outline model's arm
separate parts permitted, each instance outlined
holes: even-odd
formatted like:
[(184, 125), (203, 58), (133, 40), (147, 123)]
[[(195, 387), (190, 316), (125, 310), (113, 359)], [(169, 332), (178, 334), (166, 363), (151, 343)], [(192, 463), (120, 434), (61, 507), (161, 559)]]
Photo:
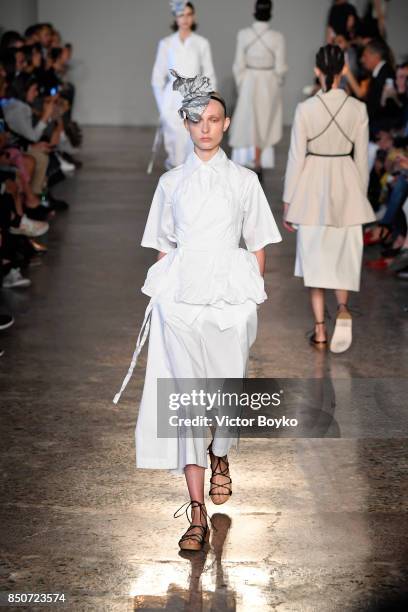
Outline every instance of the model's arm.
[(369, 127), (368, 129), (368, 116), (366, 106), (363, 105), (361, 118), (357, 127), (357, 133), (354, 142), (354, 161), (357, 167), (362, 183), (364, 193), (367, 193), (369, 178), (368, 155)]
[(159, 112), (162, 113), (162, 107), (163, 91), (168, 79), (167, 51), (165, 41), (161, 40), (159, 43), (156, 56), (154, 67), (153, 67), (151, 83)]
[(261, 276), (263, 277), (265, 272), (266, 255), (265, 250), (264, 248), (261, 249), (253, 252), (255, 255), (257, 259)]
[(307, 138), (305, 125), (302, 116), (301, 105), (297, 106), (291, 133), (291, 139), (285, 178), (283, 201), (284, 203), (283, 219), (285, 230), (294, 231), (293, 226), (289, 223), (286, 220), (290, 204), (292, 200), (304, 167), (307, 151)]
[(246, 61), (244, 49), (244, 45), (242, 39), (242, 34), (240, 31), (237, 36), (236, 49), (234, 61), (233, 66), (233, 72), (237, 88), (239, 88), (243, 78), (246, 68)]
[(166, 252), (160, 251), (159, 252), (157, 256), (157, 260), (159, 260), (167, 254)]
[(174, 232), (174, 220), (172, 210), (171, 200), (169, 194), (169, 189), (161, 178), (159, 182), (153, 197), (142, 239), (141, 246), (156, 249), (159, 253), (158, 258), (160, 258), (169, 251), (175, 248), (175, 244), (170, 238)]
[(307, 139), (306, 130), (302, 113), (301, 105), (298, 105), (296, 110), (293, 124), (291, 134), (290, 146), (287, 165), (286, 169), (284, 189), (284, 194), (283, 198), (285, 203), (289, 204), (292, 200), (305, 163), (307, 148)]
[(275, 50), (275, 61), (276, 59), (275, 70), (277, 74), (278, 74), (282, 82), (284, 76), (288, 69), (286, 61), (286, 44), (284, 36), (280, 32), (279, 34), (278, 43)]
[(260, 272), (263, 275), (265, 267), (265, 254), (264, 247), (269, 244), (280, 242), (282, 239), (264, 192), (255, 173), (252, 172), (246, 177), (245, 182), (242, 186), (243, 198), (243, 212), (242, 235), (244, 239), (247, 249), (256, 256)]
[(209, 77), (212, 86), (216, 91), (217, 87), (217, 80), (213, 63), (211, 50), (210, 43), (205, 39), (204, 47), (202, 53), (202, 73), (208, 77)]

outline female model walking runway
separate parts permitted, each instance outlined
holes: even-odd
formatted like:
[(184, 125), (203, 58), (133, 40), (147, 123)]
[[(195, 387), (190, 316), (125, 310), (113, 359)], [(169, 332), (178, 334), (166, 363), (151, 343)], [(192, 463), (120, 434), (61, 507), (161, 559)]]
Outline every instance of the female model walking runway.
[(325, 307), (325, 289), (334, 289), (338, 305), (336, 324), (329, 348), (336, 353), (344, 352), (350, 347), (352, 340), (352, 320), (348, 305), (348, 291), (359, 291), (363, 248), (362, 224), (373, 222), (376, 218), (366, 196), (368, 183), (368, 118), (365, 104), (348, 96), (339, 86), (344, 64), (344, 53), (337, 45), (326, 45), (317, 52), (315, 72), (320, 81), (322, 89), (314, 96), (298, 105), (293, 123), (290, 148), (285, 180), (284, 197), (284, 226), (290, 231), (294, 231), (293, 225), (297, 226), (297, 242), (295, 275), (303, 277), (305, 286), (310, 287), (311, 304), (315, 320), (315, 331), (310, 340), (313, 345), (323, 347), (327, 344), (327, 332), (324, 319)]
[[(257, 328), (257, 306), (267, 298), (264, 288), (265, 244), (282, 241), (271, 211), (255, 172), (231, 162), (219, 145), (230, 123), (223, 98), (214, 92), (207, 77), (185, 79), (172, 72), (176, 79), (173, 86), (184, 96), (181, 111), (185, 126), (194, 144), (194, 149), (184, 164), (162, 175), (155, 193), (141, 244), (159, 251), (158, 260), (149, 270), (142, 291), (151, 297), (128, 374), (114, 401), (117, 402), (130, 377), (150, 326), (150, 336), (145, 381), (136, 429), (136, 467), (152, 469), (167, 469), (177, 474), (185, 474), (191, 500), (184, 505), (186, 514), (191, 509), (191, 524), (179, 543), (181, 549), (200, 550), (208, 538), (207, 514), (204, 499), (204, 477), (207, 464), (207, 445), (204, 436), (185, 437), (179, 429), (177, 438), (157, 438), (157, 378), (180, 379), (243, 378), (246, 374), (249, 350), (255, 339)], [(227, 453), (234, 439), (216, 433), (208, 449), (212, 469), (210, 496), (216, 505), (227, 501), (232, 492)], [(238, 247), (242, 235), (248, 249)]]
[(196, 25), (195, 21), (196, 17), (194, 5), (190, 2), (172, 0), (170, 4), (175, 21), (174, 25), (175, 33), (164, 38), (159, 43), (151, 81), (159, 112), (163, 131), (164, 144), (167, 155), (166, 168), (170, 169), (185, 162), (187, 156), (192, 150), (192, 143), (178, 113), (181, 102), (181, 97), (179, 92), (173, 90), (173, 79), (170, 75), (169, 70), (174, 69), (190, 78), (198, 74), (204, 74), (209, 77), (214, 88), (216, 88), (216, 78), (212, 60), (211, 48), (207, 39), (195, 33)]
[(233, 71), (238, 92), (238, 99), (231, 126), (229, 143), (232, 148), (232, 161), (254, 168), (262, 180), (262, 168), (274, 167), (274, 153), (273, 146), (279, 142), (282, 136), (283, 126), (282, 84), (287, 68), (284, 36), (279, 32), (270, 28), (270, 21), (272, 17), (272, 0), (257, 0), (254, 14), (255, 20), (251, 27), (241, 30), (238, 35)]

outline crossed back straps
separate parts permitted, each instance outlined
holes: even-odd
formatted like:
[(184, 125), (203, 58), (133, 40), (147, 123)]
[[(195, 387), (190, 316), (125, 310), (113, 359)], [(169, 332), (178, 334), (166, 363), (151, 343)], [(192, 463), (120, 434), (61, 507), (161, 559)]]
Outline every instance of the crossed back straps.
[(265, 30), (261, 33), (258, 33), (252, 25), (251, 28), (255, 34), (255, 38), (245, 47), (244, 51), (245, 55), (246, 55), (249, 49), (258, 41), (259, 41), (275, 60), (275, 54), (273, 50), (267, 45), (263, 38), (264, 34), (269, 30)]
[(309, 139), (308, 138), (308, 143), (312, 142), (324, 134), (328, 129), (333, 122), (339, 130), (349, 143), (354, 147), (354, 143), (344, 131), (336, 119), (336, 118), (342, 109), (349, 97), (348, 94), (340, 106), (333, 115), (327, 105), (321, 97), (320, 95), (315, 96), (318, 98), (326, 109), (331, 118), (329, 122), (325, 128), (319, 133), (315, 136)]

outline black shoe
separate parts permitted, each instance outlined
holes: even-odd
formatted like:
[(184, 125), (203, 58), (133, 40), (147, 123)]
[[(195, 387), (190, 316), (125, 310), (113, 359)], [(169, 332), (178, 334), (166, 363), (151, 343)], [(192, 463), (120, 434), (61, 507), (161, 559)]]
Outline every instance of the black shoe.
[(48, 177), (48, 187), (51, 187), (65, 180), (66, 178), (65, 174), (60, 170), (58, 170), (54, 172)]
[(35, 208), (30, 208), (26, 207), (25, 209), (25, 213), (27, 217), (33, 220), (40, 221), (47, 221), (48, 217), (50, 213), (50, 208), (45, 207), (45, 206), (40, 205)]
[(68, 209), (69, 205), (66, 201), (58, 199), (54, 197), (50, 194), (48, 194), (48, 198), (50, 207), (50, 209), (55, 210), (64, 211)]
[(5, 351), (4, 350), (0, 348), (0, 357), (2, 357), (4, 355)]
[(9, 328), (10, 327), (14, 324), (14, 319), (11, 315), (7, 314), (0, 314), (0, 330), (4, 330)]

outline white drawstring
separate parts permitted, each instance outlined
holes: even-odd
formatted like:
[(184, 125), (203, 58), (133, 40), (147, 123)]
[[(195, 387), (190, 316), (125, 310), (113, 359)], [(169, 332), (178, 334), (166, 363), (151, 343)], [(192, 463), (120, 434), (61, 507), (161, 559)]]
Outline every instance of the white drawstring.
[(135, 351), (134, 351), (130, 365), (119, 392), (115, 396), (113, 400), (114, 405), (118, 403), (120, 398), (128, 383), (132, 376), (139, 355), (147, 338), (149, 331), (153, 304), (153, 300), (151, 300), (148, 305), (146, 309), (144, 319), (137, 339)]

